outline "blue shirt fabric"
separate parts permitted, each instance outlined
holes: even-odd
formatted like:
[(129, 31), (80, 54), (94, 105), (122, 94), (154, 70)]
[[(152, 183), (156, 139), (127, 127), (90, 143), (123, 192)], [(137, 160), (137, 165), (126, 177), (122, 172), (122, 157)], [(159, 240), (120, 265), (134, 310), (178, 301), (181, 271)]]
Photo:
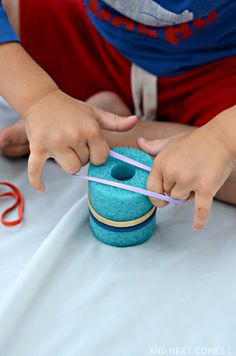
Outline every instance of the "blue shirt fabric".
[(94, 25), (103, 37), (107, 39), (126, 58), (155, 75), (163, 77), (177, 75), (189, 71), (198, 66), (223, 58), (236, 55), (236, 0), (128, 0), (85, 0), (87, 12)]
[(10, 25), (6, 14), (2, 6), (2, 1), (0, 1), (0, 44), (2, 43), (18, 41), (20, 40)]

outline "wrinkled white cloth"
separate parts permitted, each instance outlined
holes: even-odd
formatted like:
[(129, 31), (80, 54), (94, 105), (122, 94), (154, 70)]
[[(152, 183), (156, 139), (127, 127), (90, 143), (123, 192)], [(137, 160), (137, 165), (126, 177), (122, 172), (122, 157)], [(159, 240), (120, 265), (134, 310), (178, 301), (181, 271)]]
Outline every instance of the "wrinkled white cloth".
[[(64, 173), (52, 162), (47, 163), (44, 174), (47, 189), (43, 195), (32, 190), (27, 180), (27, 159), (11, 161), (0, 156), (0, 180), (7, 180), (17, 185), (24, 193), (26, 206), (24, 221), (20, 227), (10, 228), (0, 227), (0, 356), (92, 356), (97, 355), (122, 356), (173, 355), (175, 350), (180, 355), (236, 355), (235, 327), (236, 278), (234, 274), (236, 266), (236, 208), (225, 204), (214, 202), (209, 224), (203, 233), (192, 232), (191, 223), (193, 211), (192, 206), (180, 207), (170, 206), (158, 212), (158, 227), (153, 237), (143, 245), (127, 248), (118, 248), (105, 245), (97, 241), (90, 232), (88, 220), (86, 183)], [(6, 115), (0, 114), (0, 127), (6, 124)], [(11, 201), (0, 202), (0, 211)]]

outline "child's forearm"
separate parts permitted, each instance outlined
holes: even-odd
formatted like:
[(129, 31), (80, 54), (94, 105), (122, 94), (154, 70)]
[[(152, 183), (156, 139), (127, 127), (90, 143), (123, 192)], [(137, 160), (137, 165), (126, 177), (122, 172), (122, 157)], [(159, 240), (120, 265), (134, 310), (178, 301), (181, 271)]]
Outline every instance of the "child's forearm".
[(21, 45), (13, 42), (14, 43), (7, 43), (0, 45), (0, 95), (4, 97), (15, 110), (23, 116), (29, 107), (46, 95), (57, 88), (56, 84), (44, 70), (39, 66), (34, 61), (25, 51)]
[[(104, 131), (106, 139), (108, 140), (110, 147), (121, 146), (130, 146), (137, 147), (137, 138), (141, 136), (151, 140), (156, 139), (162, 139), (177, 134), (191, 131), (196, 129), (196, 127), (173, 123), (162, 122), (146, 120), (147, 121), (141, 121), (131, 130), (127, 132), (121, 133), (115, 133)], [(236, 170), (235, 168), (230, 176), (216, 195), (216, 199), (232, 204), (236, 204)]]

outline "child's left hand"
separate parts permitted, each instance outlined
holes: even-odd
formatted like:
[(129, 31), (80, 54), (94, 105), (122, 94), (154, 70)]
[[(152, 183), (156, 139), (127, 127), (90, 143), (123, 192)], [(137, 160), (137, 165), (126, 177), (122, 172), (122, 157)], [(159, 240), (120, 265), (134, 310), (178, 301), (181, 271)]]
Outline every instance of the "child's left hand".
[[(228, 144), (222, 128), (222, 121), (218, 118), (211, 121), (203, 127), (197, 129), (190, 133), (180, 134), (164, 140), (160, 140), (148, 141), (142, 138), (138, 138), (138, 144), (141, 149), (154, 156), (158, 155), (155, 159), (147, 185), (148, 189), (162, 194), (165, 192), (172, 197), (178, 199), (188, 199), (193, 192), (195, 197), (195, 211), (193, 224), (193, 228), (197, 230), (201, 230), (207, 222), (213, 199), (215, 195), (229, 176), (235, 164), (235, 157)], [(167, 205), (162, 201), (152, 198), (153, 204), (160, 207)], [(231, 126), (231, 133), (233, 128)]]

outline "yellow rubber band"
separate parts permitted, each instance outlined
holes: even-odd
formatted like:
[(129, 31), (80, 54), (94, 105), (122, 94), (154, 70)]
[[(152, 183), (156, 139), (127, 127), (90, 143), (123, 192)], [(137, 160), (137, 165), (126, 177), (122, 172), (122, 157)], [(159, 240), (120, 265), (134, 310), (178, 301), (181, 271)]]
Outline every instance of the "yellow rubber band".
[(155, 211), (156, 207), (154, 206), (143, 216), (137, 219), (128, 221), (114, 221), (103, 217), (96, 212), (93, 208), (91, 204), (89, 198), (88, 201), (88, 205), (89, 209), (94, 217), (100, 222), (113, 227), (128, 227), (135, 226), (142, 223), (148, 219), (153, 213)]

